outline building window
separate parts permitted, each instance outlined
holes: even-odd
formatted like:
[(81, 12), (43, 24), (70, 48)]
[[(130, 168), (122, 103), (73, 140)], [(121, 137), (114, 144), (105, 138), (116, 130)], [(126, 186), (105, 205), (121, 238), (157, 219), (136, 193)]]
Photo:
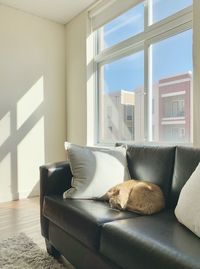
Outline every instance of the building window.
[(180, 128), (180, 138), (183, 139), (185, 138), (185, 128)]
[(174, 100), (176, 101), (172, 101), (172, 116), (175, 117), (183, 117), (184, 115), (184, 100)]
[(185, 100), (180, 97), (182, 99), (178, 100), (171, 98), (165, 99), (162, 103), (164, 108), (163, 113), (163, 118), (170, 117), (170, 118), (185, 117), (185, 110), (184, 108), (185, 104)]
[[(166, 142), (170, 141), (179, 142), (192, 142), (191, 130), (192, 122), (192, 99), (192, 71), (193, 67), (192, 58), (192, 0), (175, 1), (155, 0), (149, 1), (142, 1), (118, 17), (99, 28), (96, 35), (97, 43), (95, 61), (96, 66), (98, 106), (98, 135), (97, 142), (109, 143), (119, 141), (156, 141)], [(111, 133), (110, 126), (112, 126), (112, 136)]]
[(112, 118), (112, 106), (108, 106), (107, 109), (107, 117), (110, 121)]
[(177, 127), (170, 127), (169, 129), (170, 137), (167, 138), (170, 139), (171, 142), (178, 141), (184, 141), (185, 139), (185, 129), (184, 127), (180, 127), (176, 126)]
[(109, 131), (112, 132), (112, 126), (108, 126)]
[(130, 106), (132, 105), (127, 105), (126, 110), (126, 120), (129, 121), (133, 121), (133, 113), (134, 105)]

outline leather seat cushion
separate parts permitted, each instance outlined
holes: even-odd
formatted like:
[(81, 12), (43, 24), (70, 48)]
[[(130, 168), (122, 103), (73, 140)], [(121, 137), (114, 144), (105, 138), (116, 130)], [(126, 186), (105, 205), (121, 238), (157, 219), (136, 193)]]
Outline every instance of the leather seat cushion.
[(100, 245), (100, 252), (116, 264), (120, 266), (124, 269), (131, 269), (135, 268), (140, 269), (148, 268), (159, 269), (200, 269), (200, 257), (199, 253), (200, 245), (200, 239), (185, 227), (178, 223), (172, 211), (167, 212), (164, 212), (150, 216), (143, 216), (138, 218), (132, 219), (121, 220), (105, 224), (102, 230), (102, 235)]
[(62, 196), (46, 196), (44, 200), (43, 208), (43, 212), (44, 216), (72, 236), (80, 241), (87, 246), (93, 249), (98, 249), (100, 240), (101, 227), (103, 223), (126, 218), (138, 217), (139, 215), (133, 213), (125, 212), (110, 208), (109, 204), (104, 202), (92, 200), (83, 200), (63, 199)]

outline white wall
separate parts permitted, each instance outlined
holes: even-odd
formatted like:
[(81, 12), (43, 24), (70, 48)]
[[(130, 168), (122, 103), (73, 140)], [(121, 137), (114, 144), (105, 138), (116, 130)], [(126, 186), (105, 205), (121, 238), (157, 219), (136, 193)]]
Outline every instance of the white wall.
[(65, 26), (0, 5), (0, 201), (10, 200), (28, 196), (38, 194), (39, 166), (47, 162), (63, 160), (65, 156), (63, 145), (66, 135), (65, 98)]
[(87, 138), (87, 81), (86, 74), (87, 76), (86, 63), (86, 50), (87, 28), (87, 13), (83, 12), (66, 25), (66, 104), (67, 126), (67, 140), (74, 143), (85, 145)]

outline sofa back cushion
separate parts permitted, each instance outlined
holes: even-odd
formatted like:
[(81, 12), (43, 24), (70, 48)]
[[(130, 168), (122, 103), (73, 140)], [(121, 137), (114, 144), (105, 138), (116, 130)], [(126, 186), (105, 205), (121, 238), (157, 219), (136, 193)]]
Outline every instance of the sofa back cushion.
[(170, 207), (174, 208), (176, 206), (179, 196), (181, 190), (184, 185), (196, 168), (200, 161), (200, 149), (196, 148), (186, 147), (181, 146), (176, 148), (175, 161), (173, 178), (172, 182), (172, 186), (170, 198)]
[(159, 146), (153, 146), (133, 145), (129, 145), (127, 149), (127, 156), (128, 166), (131, 178), (136, 179), (145, 180), (156, 184), (160, 186), (164, 194), (167, 206), (169, 203), (169, 194), (171, 187), (173, 172), (174, 167), (175, 151), (175, 147)]

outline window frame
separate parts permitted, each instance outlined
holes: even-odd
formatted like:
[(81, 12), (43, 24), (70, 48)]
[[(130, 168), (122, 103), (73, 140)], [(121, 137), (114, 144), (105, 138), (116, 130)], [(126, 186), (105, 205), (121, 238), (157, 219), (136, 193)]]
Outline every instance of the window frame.
[[(95, 136), (95, 144), (113, 145), (116, 141), (112, 143), (108, 143), (99, 139), (99, 102), (100, 88), (101, 79), (99, 75), (99, 70), (101, 70), (101, 66), (112, 62), (126, 56), (136, 53), (140, 51), (144, 51), (144, 138), (140, 141), (147, 143), (153, 141), (152, 136), (153, 132), (152, 127), (152, 91), (151, 87), (152, 83), (151, 79), (152, 77), (151, 63), (152, 59), (152, 45), (156, 43), (191, 29), (193, 29), (193, 5), (185, 8), (170, 16), (150, 25), (151, 19), (149, 15), (151, 13), (149, 8), (151, 0), (141, 1), (144, 2), (144, 32), (138, 34), (110, 47), (98, 53), (98, 39), (100, 35), (100, 30), (97, 30), (94, 36), (95, 42), (94, 68), (95, 82), (95, 90), (96, 99), (95, 116), (96, 127)], [(170, 144), (168, 142), (158, 141), (158, 143)], [(123, 142), (135, 142), (133, 141), (120, 141)], [(192, 141), (191, 141), (186, 144), (192, 144)], [(190, 133), (194, 133), (192, 129)], [(184, 142), (176, 142), (176, 144)]]

